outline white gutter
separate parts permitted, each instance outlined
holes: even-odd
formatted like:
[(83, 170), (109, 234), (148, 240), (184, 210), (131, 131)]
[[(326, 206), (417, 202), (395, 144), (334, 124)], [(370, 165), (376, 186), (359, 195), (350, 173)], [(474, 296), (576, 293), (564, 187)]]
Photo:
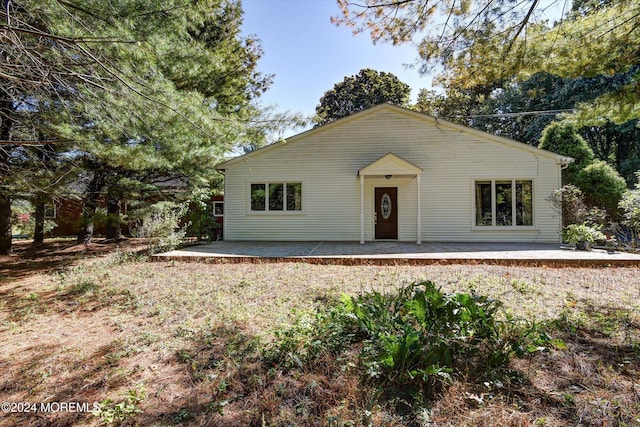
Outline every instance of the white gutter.
[(570, 157), (563, 157), (559, 159), (558, 162), (561, 166), (561, 170), (565, 170), (570, 164), (575, 162), (575, 159)]

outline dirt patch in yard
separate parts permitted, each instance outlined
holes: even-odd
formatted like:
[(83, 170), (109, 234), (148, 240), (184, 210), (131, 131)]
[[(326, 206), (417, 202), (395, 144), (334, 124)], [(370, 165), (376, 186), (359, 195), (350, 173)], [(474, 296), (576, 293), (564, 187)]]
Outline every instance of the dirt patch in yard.
[(145, 249), (145, 242), (140, 239), (94, 239), (90, 244), (76, 244), (74, 239), (46, 241), (41, 245), (34, 246), (31, 240), (14, 241), (12, 254), (8, 256), (0, 256), (0, 281), (22, 279), (41, 272), (50, 273), (72, 265), (84, 259), (110, 254), (116, 251), (136, 252)]

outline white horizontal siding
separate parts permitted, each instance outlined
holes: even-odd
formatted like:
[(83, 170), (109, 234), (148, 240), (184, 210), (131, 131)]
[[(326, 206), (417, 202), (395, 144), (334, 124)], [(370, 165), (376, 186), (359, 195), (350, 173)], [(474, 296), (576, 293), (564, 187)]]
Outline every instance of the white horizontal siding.
[[(352, 120), (301, 136), (294, 142), (243, 158), (227, 166), (225, 181), (225, 238), (232, 240), (327, 240), (358, 241), (360, 237), (360, 183), (357, 174), (359, 170), (390, 152), (422, 168), (421, 183), (422, 241), (559, 241), (560, 219), (546, 199), (559, 185), (559, 167), (552, 158), (502, 144), (475, 134), (453, 130), (391, 109), (378, 109)], [(534, 179), (534, 230), (501, 229), (479, 230), (473, 227), (473, 180), (490, 178)], [(416, 178), (394, 177), (390, 179), (366, 177), (365, 182), (365, 240), (373, 240), (373, 194), (376, 187), (398, 187), (399, 240), (415, 242), (417, 230)], [(257, 214), (249, 212), (249, 184), (261, 182), (303, 182), (303, 212), (290, 214), (273, 213)]]

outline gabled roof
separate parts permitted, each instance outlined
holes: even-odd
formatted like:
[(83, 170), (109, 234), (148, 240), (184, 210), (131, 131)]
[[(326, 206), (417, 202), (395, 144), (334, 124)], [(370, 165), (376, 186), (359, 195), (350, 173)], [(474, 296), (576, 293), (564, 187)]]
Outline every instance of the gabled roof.
[(574, 162), (573, 158), (561, 155), (510, 139), (468, 127), (432, 117), (406, 108), (387, 103), (384, 103), (353, 114), (313, 129), (298, 134), (265, 147), (231, 159), (216, 165), (214, 169), (223, 170), (239, 161), (256, 157), (264, 153), (278, 148), (285, 145), (293, 144), (302, 139), (358, 119), (370, 114), (383, 110), (387, 110), (406, 115), (414, 118), (418, 120), (429, 122), (442, 129), (447, 129), (454, 132), (464, 133), (478, 137), (517, 149), (527, 151), (545, 157), (553, 159), (559, 164), (565, 165)]
[(387, 175), (402, 176), (414, 176), (422, 174), (422, 169), (415, 165), (398, 156), (393, 153), (389, 153), (359, 170), (358, 173), (359, 176), (383, 176)]

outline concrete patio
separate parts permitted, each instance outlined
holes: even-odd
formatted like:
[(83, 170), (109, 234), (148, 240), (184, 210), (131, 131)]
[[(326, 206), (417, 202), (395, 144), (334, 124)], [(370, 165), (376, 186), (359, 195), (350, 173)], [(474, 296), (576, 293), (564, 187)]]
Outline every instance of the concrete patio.
[(478, 263), (512, 265), (587, 266), (640, 266), (640, 254), (621, 252), (609, 253), (598, 248), (588, 252), (578, 251), (555, 244), (523, 243), (425, 243), (421, 245), (399, 242), (372, 242), (362, 245), (356, 242), (241, 242), (219, 241), (206, 244), (199, 244), (181, 249), (155, 255), (153, 259), (157, 261), (175, 260), (180, 261), (221, 263), (238, 262), (300, 262), (328, 264), (440, 264)]

